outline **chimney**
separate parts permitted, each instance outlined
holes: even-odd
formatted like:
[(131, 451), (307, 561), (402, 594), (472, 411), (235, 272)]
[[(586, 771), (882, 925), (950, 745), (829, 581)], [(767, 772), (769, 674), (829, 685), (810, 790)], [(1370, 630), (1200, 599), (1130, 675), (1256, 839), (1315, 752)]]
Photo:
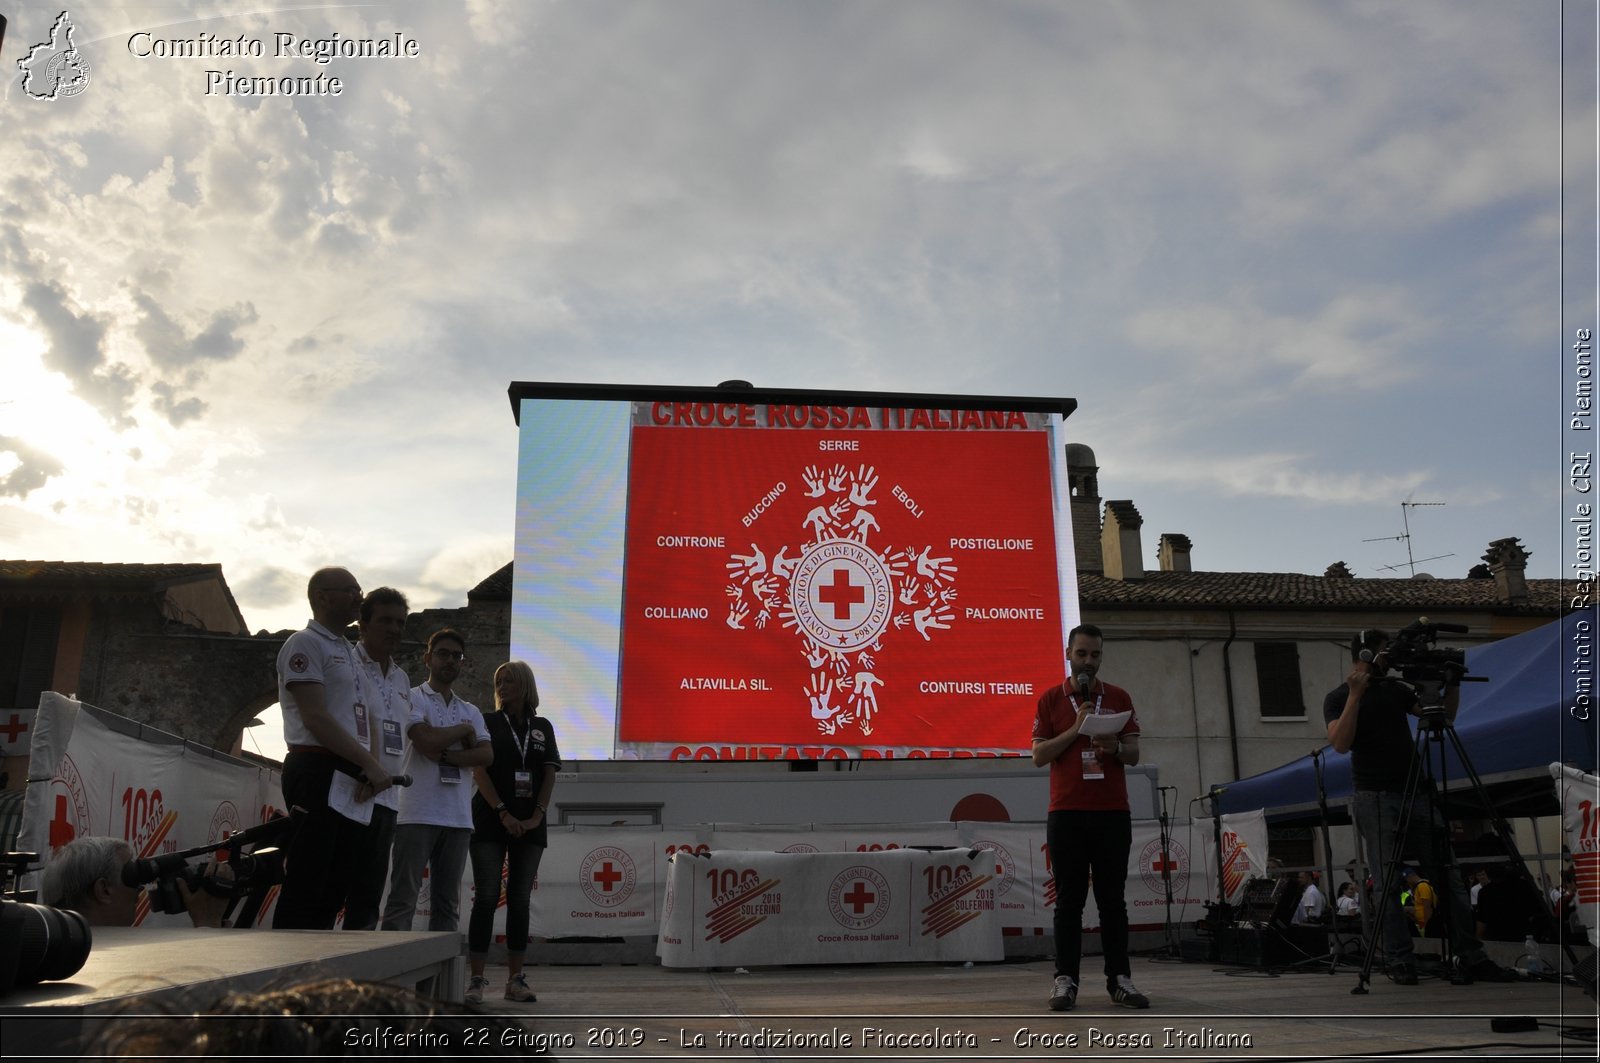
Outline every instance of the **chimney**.
[(1094, 453), (1088, 445), (1072, 443), (1065, 447), (1068, 480), (1071, 493), (1069, 511), (1073, 535), (1076, 566), (1080, 573), (1102, 573), (1104, 569), (1100, 537), (1100, 499), (1097, 480), (1098, 468)]
[(1105, 513), (1101, 531), (1101, 548), (1104, 564), (1104, 574), (1111, 579), (1130, 580), (1143, 578), (1144, 572), (1139, 532), (1142, 526), (1142, 519), (1131, 500), (1114, 500), (1105, 502)]
[(1525, 605), (1529, 601), (1525, 573), (1527, 560), (1530, 554), (1515, 537), (1493, 540), (1482, 558), (1488, 565), (1496, 585), (1496, 598), (1499, 603), (1507, 605)]
[(1163, 533), (1160, 537), (1158, 545), (1158, 561), (1160, 572), (1190, 572), (1192, 543), (1187, 536), (1179, 533)]
[(1346, 563), (1341, 560), (1333, 563), (1325, 570), (1324, 578), (1331, 579), (1354, 579), (1353, 574)]

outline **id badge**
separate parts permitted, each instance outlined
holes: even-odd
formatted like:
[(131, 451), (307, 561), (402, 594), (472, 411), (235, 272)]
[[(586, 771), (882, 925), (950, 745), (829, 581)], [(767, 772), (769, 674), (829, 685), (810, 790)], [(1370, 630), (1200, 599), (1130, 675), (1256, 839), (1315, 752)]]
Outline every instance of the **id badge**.
[(1086, 780), (1097, 780), (1105, 778), (1105, 773), (1096, 751), (1092, 745), (1082, 751), (1082, 778)]
[(439, 764), (440, 780), (442, 783), (453, 784), (459, 784), (462, 779), (460, 765), (447, 765)]
[(403, 753), (403, 743), (398, 720), (386, 719), (382, 721), (382, 748), (384, 753), (397, 756)]
[(364, 703), (357, 701), (354, 706), (354, 714), (356, 726), (356, 737), (363, 742), (369, 740), (370, 734), (369, 720), (367, 708)]
[(528, 771), (514, 771), (514, 796), (518, 798), (531, 798), (533, 794), (532, 772)]

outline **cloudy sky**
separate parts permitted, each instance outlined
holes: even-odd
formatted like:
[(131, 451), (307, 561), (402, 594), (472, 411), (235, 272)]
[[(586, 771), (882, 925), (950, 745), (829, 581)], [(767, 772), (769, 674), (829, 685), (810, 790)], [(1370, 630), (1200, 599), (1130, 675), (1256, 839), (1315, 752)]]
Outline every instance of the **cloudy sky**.
[[(1494, 2), (760, 2), (756, 0), (542, 3), (478, 1), (463, 5), (72, 4), (69, 11), (89, 81), (77, 95), (30, 99), (15, 64), (49, 34), (60, 4), (6, 3), (0, 133), (0, 539), (9, 558), (220, 562), (252, 629), (300, 626), (307, 572), (330, 561), (410, 592), (414, 606), (452, 605), (511, 556), (516, 433), (505, 391), (513, 379), (707, 385), (735, 376), (766, 386), (1076, 397), (1068, 435), (1096, 449), (1104, 497), (1133, 499), (1146, 519), (1147, 560), (1161, 531), (1189, 534), (1197, 568), (1319, 572), (1338, 559), (1365, 577), (1407, 560), (1402, 532), (1402, 500), (1448, 503), (1410, 512), (1413, 552), (1438, 576), (1463, 576), (1493, 538), (1518, 535), (1532, 551), (1532, 576), (1562, 570), (1561, 11), (1556, 1)], [(311, 60), (277, 55), (277, 36), (414, 39), (415, 58)], [(237, 77), (339, 77), (339, 97), (255, 98), (206, 91), (230, 70)], [(151, 54), (244, 35), (263, 56), (184, 58)]]

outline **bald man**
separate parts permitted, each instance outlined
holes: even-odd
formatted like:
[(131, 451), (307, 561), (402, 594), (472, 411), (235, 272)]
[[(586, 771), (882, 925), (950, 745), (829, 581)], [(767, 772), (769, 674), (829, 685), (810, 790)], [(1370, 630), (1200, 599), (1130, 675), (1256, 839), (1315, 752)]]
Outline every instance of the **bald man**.
[(286, 641), (277, 658), (277, 673), (287, 752), (282, 775), (283, 796), (290, 810), (304, 809), (286, 849), (284, 881), (273, 918), (274, 929), (331, 929), (360, 870), (358, 865), (367, 826), (330, 808), (329, 792), (337, 774), (357, 779), (356, 801), (368, 801), (391, 785), (390, 775), (372, 752), (374, 720), (360, 693), (355, 651), (344, 631), (357, 619), (362, 601), (361, 587), (349, 570), (325, 567), (314, 574), (307, 585), (313, 620)]

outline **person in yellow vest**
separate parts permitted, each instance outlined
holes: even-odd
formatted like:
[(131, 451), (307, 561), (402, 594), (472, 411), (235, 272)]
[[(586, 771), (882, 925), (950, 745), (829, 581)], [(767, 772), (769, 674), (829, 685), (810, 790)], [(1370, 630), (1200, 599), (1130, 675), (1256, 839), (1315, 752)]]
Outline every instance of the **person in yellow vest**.
[(1421, 878), (1415, 868), (1408, 867), (1403, 870), (1406, 891), (1402, 896), (1402, 906), (1406, 908), (1415, 924), (1417, 936), (1426, 937), (1426, 928), (1436, 909), (1437, 899), (1435, 891), (1428, 881)]

